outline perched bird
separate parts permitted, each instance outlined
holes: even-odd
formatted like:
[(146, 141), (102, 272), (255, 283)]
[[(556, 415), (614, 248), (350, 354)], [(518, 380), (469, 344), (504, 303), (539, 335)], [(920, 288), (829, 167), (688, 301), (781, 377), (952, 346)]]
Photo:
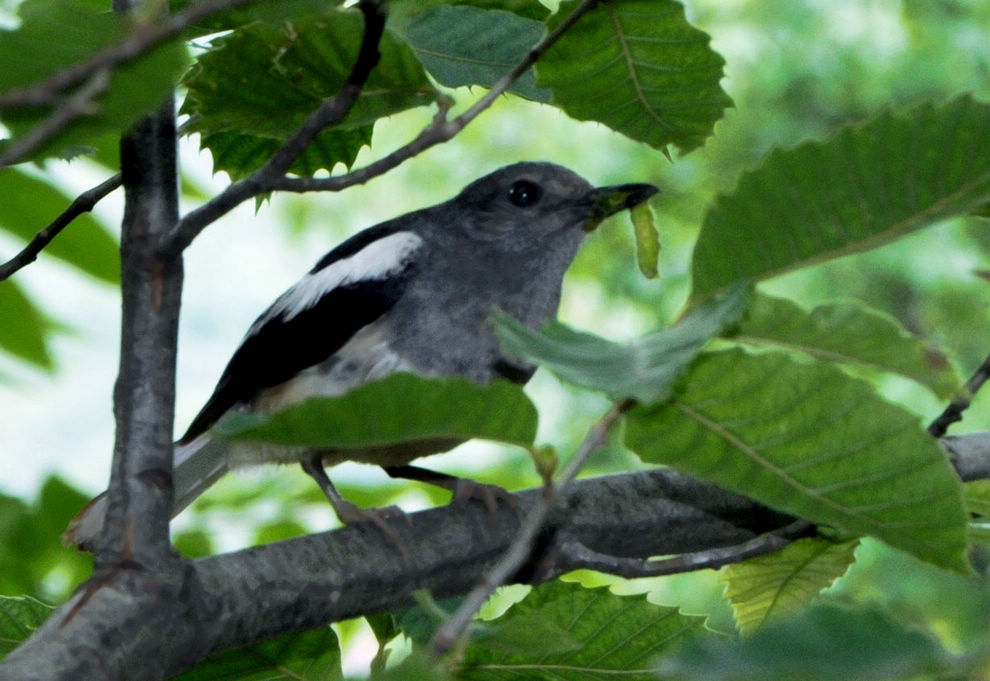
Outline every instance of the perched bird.
[[(222, 374), (211, 397), (176, 444), (174, 452), (174, 514), (178, 513), (232, 467), (269, 462), (299, 462), (318, 481), (343, 523), (364, 519), (364, 513), (341, 497), (327, 478), (324, 466), (350, 460), (380, 465), (391, 475), (414, 478), (451, 487), (456, 478), (408, 465), (413, 459), (453, 448), (458, 440), (406, 443), (360, 450), (320, 451), (225, 441), (211, 437), (210, 428), (231, 411), (272, 412), (314, 396), (338, 396), (359, 385), (400, 370), (430, 376), (460, 375), (482, 384), (499, 377), (524, 384), (535, 369), (502, 352), (490, 319), (497, 309), (534, 328), (556, 315), (563, 277), (587, 232), (608, 216), (645, 201), (658, 190), (650, 184), (633, 184), (596, 188), (570, 170), (550, 163), (525, 162), (507, 166), (479, 179), (446, 202), (392, 219), (356, 234), (326, 254), (300, 281), (286, 291), (253, 323)], [(66, 531), (67, 542), (89, 546), (101, 528), (106, 502), (102, 494), (81, 512)]]

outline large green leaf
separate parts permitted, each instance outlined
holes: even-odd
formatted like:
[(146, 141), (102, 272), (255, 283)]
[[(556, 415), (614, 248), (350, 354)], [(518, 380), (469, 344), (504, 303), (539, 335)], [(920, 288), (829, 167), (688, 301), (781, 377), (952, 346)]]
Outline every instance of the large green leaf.
[[(93, 11), (92, 4), (81, 0), (27, 0), (20, 8), (21, 26), (14, 30), (0, 31), (0, 93), (16, 90), (43, 80), (67, 67), (84, 61), (97, 51), (126, 40), (133, 29), (125, 18), (108, 11)], [(89, 140), (109, 131), (123, 132), (145, 113), (158, 107), (172, 90), (187, 61), (187, 53), (181, 41), (174, 39), (114, 69), (103, 94), (95, 99), (95, 107), (66, 126), (30, 157), (73, 153)], [(13, 108), (0, 112), (0, 118), (15, 138), (32, 129), (65, 104), (60, 98), (54, 103)]]
[(954, 667), (951, 656), (934, 641), (921, 633), (902, 627), (880, 612), (851, 610), (833, 605), (821, 605), (799, 616), (773, 623), (741, 641), (726, 641), (711, 637), (689, 642), (679, 651), (661, 660), (658, 671), (663, 679), (719, 681), (764, 681), (771, 679), (830, 681), (872, 681), (920, 678), (957, 678), (948, 672)]
[[(229, 132), (220, 132), (202, 136), (202, 145), (210, 150), (213, 157), (214, 171), (226, 171), (233, 180), (245, 177), (265, 163), (280, 146), (284, 140), (273, 138)], [(296, 159), (289, 171), (301, 176), (311, 176), (321, 169), (331, 171), (335, 163), (341, 163), (350, 168), (362, 146), (370, 145), (372, 134), (372, 125), (355, 128), (326, 130), (314, 139), (300, 157)]]
[(990, 153), (982, 153), (990, 147), (990, 105), (962, 97), (941, 105), (924, 104), (903, 112), (887, 112), (866, 123), (845, 128), (826, 142), (807, 142), (795, 148), (773, 151), (758, 168), (743, 175), (734, 191), (719, 197), (708, 211), (694, 251), (692, 300), (705, 297), (741, 278), (762, 279), (847, 254), (872, 248), (944, 219), (968, 213), (990, 201)]
[(436, 438), (470, 439), (481, 438), (517, 444), (531, 444), (536, 436), (537, 412), (520, 387), (500, 380), (484, 387), (460, 377), (429, 379), (406, 373), (399, 373), (354, 389), (342, 397), (314, 398), (270, 416), (235, 414), (225, 420), (213, 431), (229, 439), (263, 441), (284, 445), (346, 449)]
[(765, 296), (757, 296), (732, 340), (747, 345), (780, 349), (808, 355), (817, 359), (902, 375), (928, 387), (940, 397), (949, 398), (960, 388), (961, 380), (949, 363), (926, 342), (904, 329), (896, 319), (852, 300), (824, 304), (807, 313), (791, 301)]
[(960, 481), (940, 448), (912, 414), (879, 398), (868, 384), (824, 363), (801, 364), (780, 353), (751, 356), (737, 349), (703, 355), (688, 375), (682, 392), (670, 404), (634, 407), (628, 415), (626, 442), (643, 460), (669, 465), (783, 511), (858, 535), (869, 534), (935, 565), (966, 571), (966, 518)]
[[(577, 120), (595, 120), (633, 139), (661, 149), (671, 144), (686, 152), (701, 145), (731, 102), (720, 86), (725, 61), (709, 47), (709, 36), (686, 22), (683, 5), (671, 0), (626, 0), (619, 2), (601, 3), (577, 22), (537, 63), (537, 86), (552, 89), (552, 103)], [(573, 3), (562, 3), (561, 10), (547, 23), (550, 31), (559, 25), (573, 9)]]
[(10, 597), (0, 595), (0, 658), (4, 657), (25, 640), (48, 618), (54, 608), (33, 598), (27, 597)]
[(501, 618), (485, 623), (491, 629), (488, 635), (468, 645), (464, 652), (462, 666), (457, 675), (460, 679), (493, 681), (525, 678), (573, 681), (614, 678), (642, 681), (655, 679), (651, 661), (661, 652), (678, 644), (703, 628), (704, 618), (680, 615), (676, 609), (653, 605), (643, 595), (617, 596), (606, 587), (588, 589), (573, 583), (554, 581), (537, 587), (522, 601), (512, 607)]
[(535, 331), (504, 315), (496, 318), (496, 330), (505, 350), (545, 366), (564, 380), (589, 388), (602, 391), (616, 399), (632, 397), (643, 402), (655, 402), (668, 398), (672, 385), (709, 339), (740, 319), (747, 303), (746, 287), (739, 285), (727, 295), (694, 307), (674, 326), (647, 335), (625, 345), (612, 342), (592, 334), (576, 331), (556, 321), (550, 321), (539, 331)]
[[(218, 133), (231, 133), (284, 141), (321, 102), (337, 93), (345, 82), (354, 64), (363, 31), (362, 16), (354, 10), (334, 10), (320, 17), (310, 17), (274, 25), (256, 22), (213, 40), (209, 51), (203, 54), (187, 80), (188, 94), (182, 111), (193, 116), (187, 131), (204, 133), (204, 145)], [(381, 60), (370, 76), (353, 109), (339, 127), (362, 128), (372, 124), (379, 118), (434, 101), (436, 95), (413, 51), (386, 31), (380, 44)], [(338, 162), (348, 164), (354, 160), (346, 149), (343, 154), (333, 145), (308, 149), (307, 166), (315, 168), (331, 168)]]
[[(490, 87), (511, 70), (543, 36), (545, 28), (542, 22), (524, 18), (513, 13), (500, 10), (486, 10), (464, 5), (458, 6), (438, 6), (415, 17), (401, 32), (424, 65), (441, 84), (451, 87), (478, 85)], [(532, 69), (515, 82), (510, 91), (528, 98), (541, 101), (549, 100), (549, 91), (536, 88)]]
[(43, 369), (51, 370), (55, 367), (47, 346), (47, 336), (53, 325), (14, 282), (7, 280), (0, 283), (0, 320), (5, 320), (0, 325), (0, 348)]
[(341, 654), (337, 637), (332, 628), (327, 626), (301, 633), (290, 633), (271, 640), (224, 652), (210, 658), (188, 671), (173, 678), (173, 681), (214, 681), (218, 679), (235, 679), (239, 681), (298, 681), (302, 679), (337, 681), (343, 678), (341, 667)]
[(836, 543), (817, 538), (809, 538), (797, 541), (772, 554), (756, 557), (743, 562), (729, 565), (722, 569), (720, 577), (726, 584), (725, 595), (732, 607), (740, 630), (744, 633), (749, 633), (768, 622), (800, 611), (815, 599), (821, 591), (844, 574), (854, 559), (854, 553), (859, 541)]
[[(31, 239), (72, 202), (73, 198), (51, 185), (12, 168), (0, 173), (0, 227), (26, 241)], [(46, 247), (43, 253), (64, 260), (97, 279), (114, 284), (118, 282), (120, 269), (117, 243), (106, 227), (90, 214), (86, 213), (79, 216)]]

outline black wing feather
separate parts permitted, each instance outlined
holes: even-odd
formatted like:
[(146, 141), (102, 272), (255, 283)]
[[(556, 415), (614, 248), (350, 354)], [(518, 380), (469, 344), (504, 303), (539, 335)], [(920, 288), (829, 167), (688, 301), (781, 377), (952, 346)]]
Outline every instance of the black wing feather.
[[(281, 384), (304, 370), (325, 360), (342, 347), (360, 329), (383, 315), (398, 301), (415, 269), (411, 260), (404, 268), (381, 279), (369, 279), (338, 287), (326, 293), (313, 305), (286, 320), (280, 315), (274, 316), (245, 338), (228, 363), (212, 395), (181, 438), (179, 443), (187, 443), (208, 430), (224, 413), (237, 404), (250, 402), (263, 389)], [(368, 244), (401, 230), (387, 223), (359, 233), (324, 256), (311, 271), (312, 273), (357, 253)]]

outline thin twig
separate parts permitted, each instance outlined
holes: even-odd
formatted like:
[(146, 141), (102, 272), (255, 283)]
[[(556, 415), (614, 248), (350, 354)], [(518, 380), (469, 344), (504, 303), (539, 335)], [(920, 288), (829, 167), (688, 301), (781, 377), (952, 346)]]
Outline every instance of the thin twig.
[(363, 0), (358, 5), (364, 16), (365, 30), (355, 63), (343, 87), (334, 96), (327, 99), (309, 115), (296, 132), (256, 171), (249, 176), (228, 186), (223, 192), (182, 218), (166, 239), (162, 248), (163, 253), (176, 256), (208, 225), (244, 201), (260, 194), (269, 192), (277, 179), (282, 178), (296, 160), (319, 133), (343, 119), (355, 104), (368, 77), (380, 58), (378, 46), (384, 31), (386, 17), (379, 0)]
[(0, 95), (0, 110), (16, 106), (38, 106), (58, 104), (60, 93), (88, 79), (97, 72), (112, 69), (138, 57), (180, 33), (196, 22), (223, 11), (246, 5), (255, 4), (264, 0), (203, 0), (191, 4), (182, 11), (163, 17), (159, 23), (142, 25), (121, 42), (96, 53), (84, 62), (59, 71), (45, 80), (24, 88), (10, 91)]
[(740, 544), (679, 555), (671, 558), (655, 560), (620, 557), (597, 552), (572, 539), (562, 542), (557, 549), (556, 558), (552, 567), (553, 573), (557, 574), (581, 568), (590, 569), (627, 578), (654, 577), (694, 571), (702, 569), (716, 569), (728, 564), (737, 563), (750, 558), (778, 551), (799, 538), (808, 536), (814, 525), (806, 521), (798, 520), (779, 530), (762, 535)]
[(121, 185), (121, 175), (117, 174), (98, 185), (82, 193), (53, 221), (35, 235), (25, 248), (8, 261), (0, 265), (0, 282), (6, 280), (16, 272), (37, 259), (39, 254), (61, 231), (77, 217), (86, 212), (90, 212), (97, 203)]
[(110, 73), (107, 69), (98, 71), (75, 92), (63, 101), (56, 104), (51, 114), (23, 135), (12, 140), (0, 156), (0, 168), (24, 161), (36, 150), (60, 132), (74, 120), (82, 116), (96, 114), (98, 110), (94, 100), (106, 91), (110, 81)]
[(449, 651), (467, 629), (477, 612), (497, 588), (508, 581), (523, 565), (531, 555), (532, 547), (550, 512), (565, 490), (573, 481), (591, 454), (604, 444), (624, 413), (633, 403), (626, 401), (614, 406), (590, 429), (588, 434), (555, 483), (545, 488), (545, 494), (532, 506), (513, 541), (494, 567), (482, 578), (481, 583), (465, 597), (460, 606), (436, 631), (430, 643), (430, 649), (434, 655), (439, 656)]
[(242, 202), (258, 195), (280, 190), (299, 193), (313, 191), (337, 191), (366, 182), (391, 170), (431, 147), (450, 140), (508, 90), (515, 81), (530, 69), (547, 50), (582, 16), (592, 9), (600, 0), (583, 0), (579, 6), (550, 34), (530, 51), (527, 56), (473, 105), (460, 115), (450, 120), (445, 117), (451, 103), (445, 100), (440, 100), (438, 112), (429, 125), (420, 132), (415, 139), (384, 157), (362, 168), (339, 176), (328, 178), (276, 177), (261, 183), (248, 178), (232, 185), (225, 192), (183, 217), (169, 242), (169, 249), (184, 248), (208, 225)]
[(961, 393), (953, 399), (943, 412), (928, 426), (928, 433), (935, 438), (940, 438), (945, 435), (949, 426), (954, 423), (962, 420), (962, 414), (970, 405), (973, 398), (982, 386), (990, 377), (990, 354), (987, 357), (965, 384)]

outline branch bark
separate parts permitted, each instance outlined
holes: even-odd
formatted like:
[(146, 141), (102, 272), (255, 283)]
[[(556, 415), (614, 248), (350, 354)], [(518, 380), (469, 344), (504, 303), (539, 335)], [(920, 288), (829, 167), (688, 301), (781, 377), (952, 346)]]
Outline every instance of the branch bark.
[[(181, 564), (174, 573), (183, 585), (178, 591), (163, 583), (160, 575), (126, 566), (96, 576), (0, 665), (0, 677), (21, 680), (164, 679), (216, 652), (269, 637), (356, 616), (411, 605), (415, 589), (428, 589), (437, 599), (470, 592), (516, 538), (523, 518), (545, 493), (542, 488), (515, 494), (522, 513), (502, 507), (494, 518), (483, 504), (461, 504), (410, 514), (402, 527), (407, 553), (405, 558), (374, 528), (349, 527)], [(638, 559), (738, 546), (736, 560), (744, 559), (758, 536), (792, 527), (793, 518), (670, 469), (578, 480), (553, 507), (531, 553), (509, 581), (531, 583), (548, 579), (575, 566), (573, 555), (552, 564), (557, 533), (597, 554)], [(990, 476), (990, 432), (952, 438), (947, 445), (963, 478)]]

